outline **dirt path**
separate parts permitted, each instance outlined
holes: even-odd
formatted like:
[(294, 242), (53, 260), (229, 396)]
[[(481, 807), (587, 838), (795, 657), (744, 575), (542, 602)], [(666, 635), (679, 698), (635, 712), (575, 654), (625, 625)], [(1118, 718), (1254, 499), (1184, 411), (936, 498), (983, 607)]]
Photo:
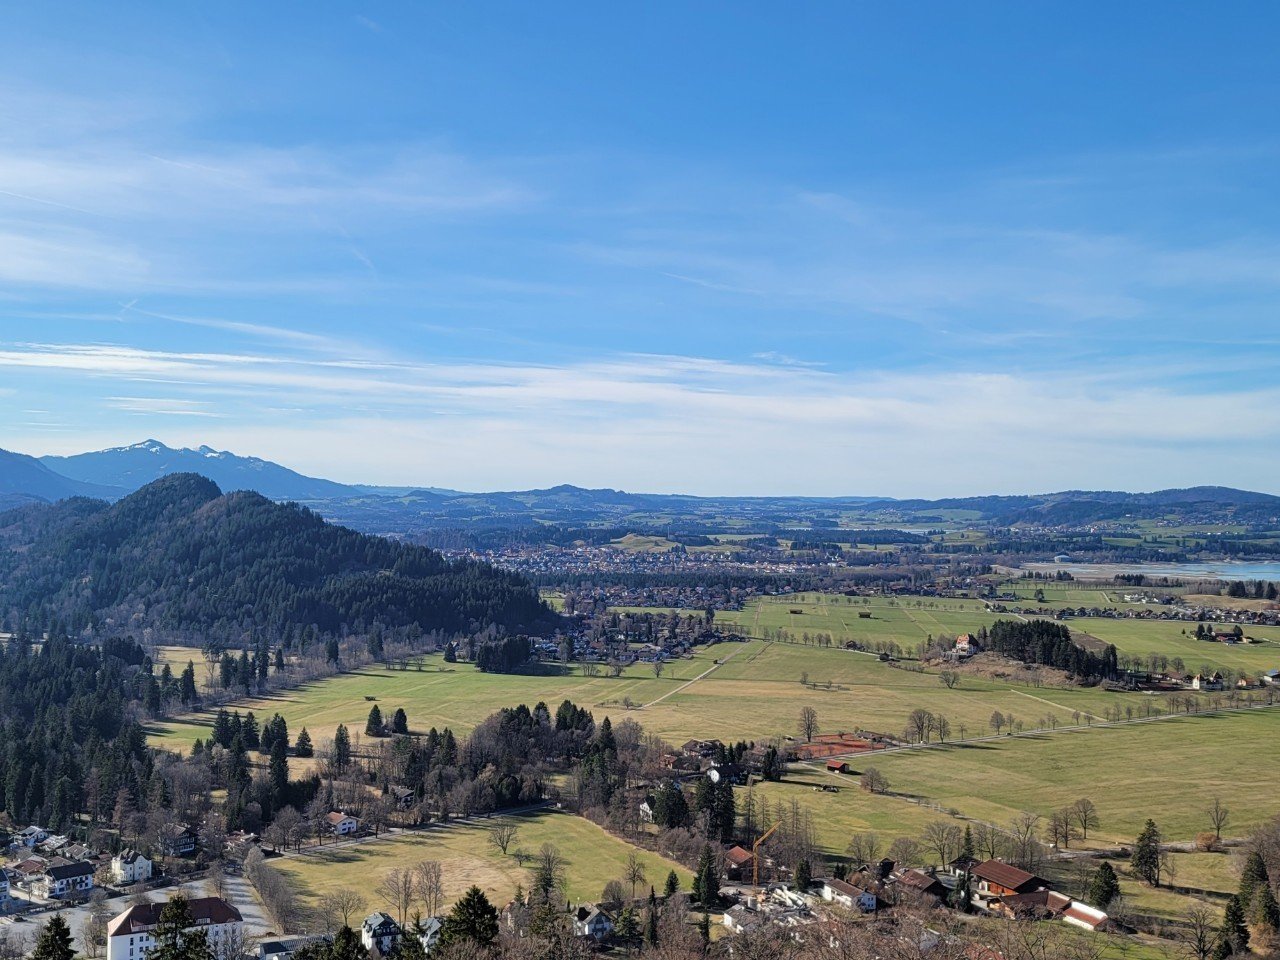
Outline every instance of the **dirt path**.
[(740, 645), (734, 652), (721, 659), (705, 671), (697, 676), (676, 687), (659, 697), (643, 705), (638, 709), (643, 709), (653, 706), (678, 693), (705, 678), (746, 648), (746, 645)]

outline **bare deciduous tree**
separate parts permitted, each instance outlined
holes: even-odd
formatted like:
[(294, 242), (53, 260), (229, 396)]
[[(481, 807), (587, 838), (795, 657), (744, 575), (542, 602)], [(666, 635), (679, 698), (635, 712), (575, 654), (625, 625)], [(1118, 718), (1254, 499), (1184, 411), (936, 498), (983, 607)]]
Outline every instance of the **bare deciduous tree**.
[(414, 868), (417, 896), (421, 900), (427, 916), (437, 916), (443, 907), (444, 898), (443, 875), (441, 864), (437, 861), (422, 860)]
[(819, 728), (817, 711), (811, 706), (806, 706), (801, 709), (798, 721), (798, 730), (807, 742), (811, 742), (818, 732)]
[(360, 892), (350, 889), (344, 888), (331, 891), (323, 897), (321, 904), (321, 913), (326, 923), (326, 932), (331, 932), (343, 926), (351, 928), (353, 919), (357, 918), (365, 905), (365, 898)]
[(1222, 830), (1227, 824), (1229, 817), (1229, 810), (1221, 801), (1220, 797), (1214, 797), (1207, 811), (1211, 824), (1215, 832), (1215, 838), (1220, 840)]
[(624, 878), (629, 884), (631, 888), (631, 898), (635, 898), (637, 885), (645, 881), (645, 869), (643, 864), (633, 849), (629, 854), (624, 870)]
[(881, 843), (878, 835), (873, 832), (861, 832), (853, 835), (847, 847), (847, 851), (855, 863), (861, 865), (870, 865), (880, 859)]
[(1081, 798), (1072, 805), (1071, 810), (1075, 824), (1079, 829), (1081, 838), (1087, 841), (1089, 830), (1099, 827), (1100, 823), (1096, 808), (1092, 801), (1087, 798)]
[(489, 844), (497, 849), (505, 856), (511, 844), (515, 842), (519, 832), (519, 827), (515, 823), (509, 821), (500, 821), (490, 828), (487, 839)]
[(402, 928), (405, 926), (410, 908), (414, 902), (417, 886), (413, 870), (406, 868), (394, 868), (385, 872), (374, 888), (376, 894), (393, 907)]

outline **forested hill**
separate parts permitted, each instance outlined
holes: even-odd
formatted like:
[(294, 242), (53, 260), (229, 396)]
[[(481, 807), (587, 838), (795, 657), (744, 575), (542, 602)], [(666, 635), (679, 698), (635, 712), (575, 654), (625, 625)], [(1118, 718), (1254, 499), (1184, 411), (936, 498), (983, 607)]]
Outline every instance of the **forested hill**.
[(255, 628), (280, 637), (360, 633), (376, 627), (407, 635), (429, 632), (448, 634), (495, 628), (501, 631), (533, 630), (555, 619), (531, 585), (519, 577), (479, 563), (449, 561), (431, 549), (399, 543), (328, 524), (315, 513), (293, 504), (278, 504), (250, 491), (223, 495), (212, 481), (193, 474), (178, 474), (157, 481), (112, 504), (80, 498), (14, 510), (0, 516), (0, 611), (8, 625), (46, 626), (57, 618), (75, 634), (91, 623), (106, 636), (152, 628), (157, 636), (234, 641)]

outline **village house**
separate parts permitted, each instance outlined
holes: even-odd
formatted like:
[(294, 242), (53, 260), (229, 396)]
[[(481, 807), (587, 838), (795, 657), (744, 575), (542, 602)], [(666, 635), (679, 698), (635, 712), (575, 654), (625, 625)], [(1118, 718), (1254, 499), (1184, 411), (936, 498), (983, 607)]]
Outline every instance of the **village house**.
[(875, 893), (861, 888), (846, 881), (833, 878), (826, 878), (819, 881), (819, 892), (825, 901), (834, 903), (847, 909), (857, 909), (864, 913), (874, 913), (879, 906), (879, 900)]
[(196, 833), (188, 826), (181, 824), (168, 824), (160, 831), (159, 845), (162, 855), (169, 857), (184, 857), (195, 853), (198, 841)]
[[(134, 905), (113, 919), (108, 926), (106, 960), (143, 960), (155, 944), (150, 932), (156, 927), (165, 904), (161, 902)], [(205, 931), (214, 956), (221, 956), (234, 951), (243, 938), (243, 920), (239, 911), (224, 899), (217, 897), (190, 898), (188, 905), (193, 921), (192, 929)]]
[(0, 913), (4, 913), (8, 911), (12, 905), (10, 882), (6, 868), (0, 867)]
[(931, 899), (936, 902), (944, 902), (950, 894), (949, 888), (935, 875), (913, 868), (907, 868), (894, 873), (892, 879), (901, 888)]
[(1224, 687), (1224, 678), (1220, 672), (1216, 672), (1209, 676), (1198, 674), (1192, 677), (1190, 685), (1192, 689), (1196, 690), (1211, 691), (1221, 691)]
[(300, 936), (291, 938), (270, 939), (259, 942), (253, 955), (256, 960), (287, 960), (302, 947), (319, 942), (330, 942), (333, 937), (325, 936)]
[(38, 826), (33, 825), (25, 828), (15, 833), (13, 836), (14, 841), (29, 848), (34, 848), (37, 844), (46, 840), (49, 836), (48, 831)]
[(596, 905), (584, 905), (578, 907), (573, 916), (575, 934), (581, 937), (586, 937), (596, 941), (601, 941), (612, 935), (614, 928), (614, 922), (608, 913)]
[(989, 901), (1005, 897), (1031, 893), (1049, 889), (1050, 884), (1042, 878), (1000, 860), (992, 859), (979, 864), (971, 870), (971, 876), (976, 880), (975, 899), (979, 906), (987, 907)]
[(724, 853), (724, 869), (727, 879), (737, 881), (751, 878), (752, 872), (753, 854), (741, 847), (735, 845)]
[(439, 943), (443, 928), (443, 919), (439, 917), (429, 917), (421, 921), (420, 930), (416, 935), (425, 952), (429, 954)]
[(121, 885), (145, 881), (151, 879), (153, 871), (152, 861), (138, 851), (127, 849), (113, 857), (111, 863), (111, 870), (114, 881)]
[(648, 794), (642, 801), (639, 806), (639, 816), (644, 823), (650, 824), (654, 823), (656, 804), (656, 799), (652, 794)]
[(979, 652), (979, 648), (975, 639), (969, 634), (965, 633), (957, 636), (954, 649), (955, 653), (958, 658), (967, 658)]
[(381, 911), (366, 916), (361, 926), (361, 942), (366, 950), (375, 950), (384, 957), (392, 952), (402, 936), (402, 930), (396, 921), (385, 912)]
[(59, 899), (87, 893), (93, 888), (95, 868), (92, 863), (85, 861), (52, 864), (32, 882), (31, 888), (34, 893), (46, 899)]
[(991, 913), (1026, 920), (1056, 919), (1073, 926), (1092, 931), (1100, 931), (1108, 928), (1110, 921), (1106, 913), (1055, 891), (1043, 889), (1033, 892), (1003, 897), (990, 904)]
[(397, 809), (404, 811), (411, 809), (415, 804), (417, 797), (415, 791), (410, 788), (402, 786), (392, 786), (389, 791), (389, 795)]
[(359, 821), (355, 818), (340, 812), (330, 812), (326, 818), (327, 829), (333, 836), (345, 836), (355, 833), (359, 828)]

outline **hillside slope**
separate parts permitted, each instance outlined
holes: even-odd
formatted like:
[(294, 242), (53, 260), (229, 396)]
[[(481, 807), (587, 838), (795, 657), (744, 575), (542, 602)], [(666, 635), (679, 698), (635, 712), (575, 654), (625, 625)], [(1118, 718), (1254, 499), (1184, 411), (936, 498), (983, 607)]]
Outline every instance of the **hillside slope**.
[(136, 632), (146, 628), (167, 636), (235, 638), (257, 628), (279, 637), (302, 631), (327, 635), (366, 631), (376, 625), (408, 635), (433, 631), (452, 633), (494, 626), (506, 630), (534, 628), (554, 618), (525, 580), (479, 563), (449, 561), (434, 551), (366, 535), (329, 524), (306, 508), (275, 503), (256, 493), (242, 492), (225, 495), (207, 478), (181, 473), (153, 483), (113, 504), (77, 498), (57, 504), (26, 507), (0, 516), (0, 611), (12, 624), (34, 614), (45, 620), (57, 616), (77, 631), (92, 622), (104, 633)]

